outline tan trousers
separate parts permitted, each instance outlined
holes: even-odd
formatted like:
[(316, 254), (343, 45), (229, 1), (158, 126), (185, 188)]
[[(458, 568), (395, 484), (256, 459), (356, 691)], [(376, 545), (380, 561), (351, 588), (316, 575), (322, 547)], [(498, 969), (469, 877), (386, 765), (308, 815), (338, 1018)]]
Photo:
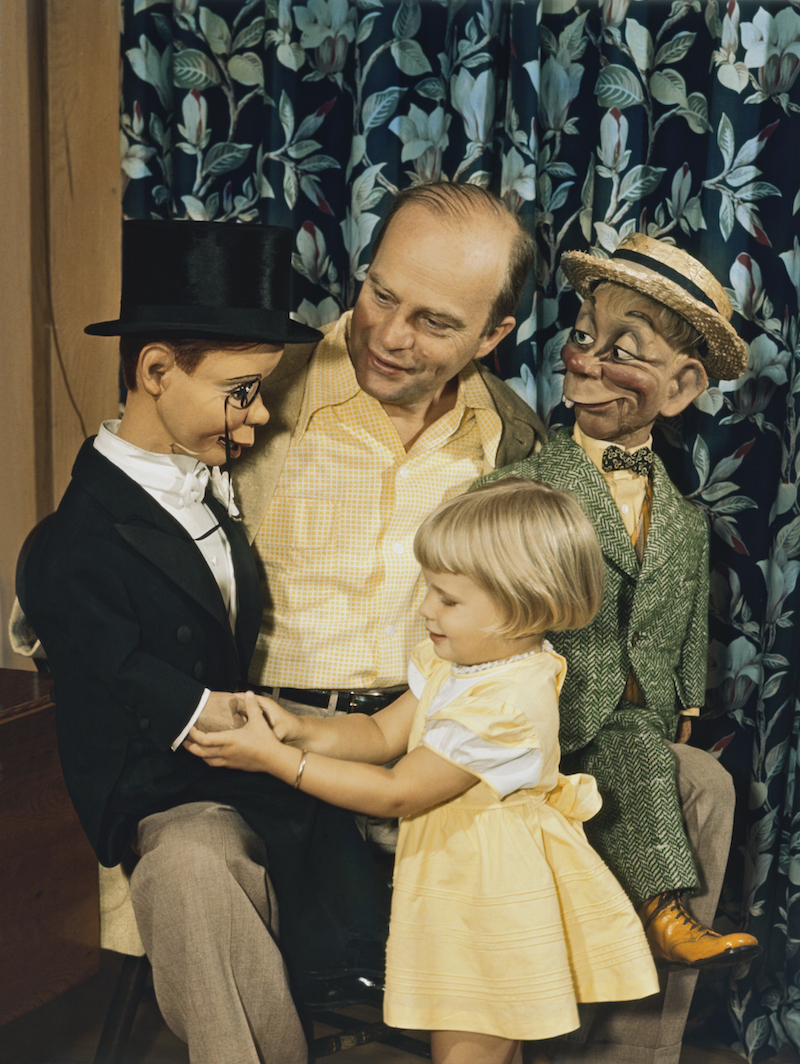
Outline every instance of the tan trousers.
[(286, 970), (276, 942), (277, 916), (275, 901), (267, 874), (265, 846), (234, 809), (211, 802), (196, 802), (144, 818), (140, 823), (136, 846), (140, 859), (131, 876), (131, 896), (141, 937), (152, 965), (154, 985), (159, 1008), (172, 1031), (188, 1044), (191, 1064), (307, 1064), (307, 1045), (288, 987)]
[[(685, 969), (661, 974), (661, 993), (636, 1002), (580, 1007), (582, 1024), (577, 1032), (542, 1044), (554, 1064), (678, 1064), (683, 1033), (698, 973)], [(735, 797), (732, 779), (725, 769), (706, 752), (684, 745), (668, 744), (676, 755), (678, 787), (686, 830), (701, 879), (701, 891), (686, 900), (689, 909), (698, 921), (710, 926), (714, 918), (728, 859), (732, 832)]]

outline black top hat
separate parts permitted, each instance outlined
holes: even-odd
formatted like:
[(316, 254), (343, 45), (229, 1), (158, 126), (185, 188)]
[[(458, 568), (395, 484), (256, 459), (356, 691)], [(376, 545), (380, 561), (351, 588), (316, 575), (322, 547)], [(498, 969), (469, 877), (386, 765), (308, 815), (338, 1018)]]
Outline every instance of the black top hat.
[(212, 222), (125, 220), (123, 224), (122, 289), (119, 320), (91, 324), (84, 329), (87, 334), (106, 336), (135, 334), (158, 338), (241, 340), (279, 344), (287, 342), (317, 342), (323, 334), (289, 318), (292, 230), (283, 227)]

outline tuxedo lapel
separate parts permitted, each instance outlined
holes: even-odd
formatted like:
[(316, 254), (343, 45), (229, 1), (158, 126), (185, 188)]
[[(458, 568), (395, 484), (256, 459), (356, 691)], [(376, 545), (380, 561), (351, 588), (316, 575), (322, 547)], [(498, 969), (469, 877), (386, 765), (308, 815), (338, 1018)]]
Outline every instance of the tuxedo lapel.
[(218, 586), (199, 549), (184, 528), (176, 521), (134, 480), (93, 448), (92, 440), (87, 440), (79, 453), (73, 469), (73, 479), (114, 517), (116, 531), (129, 545), (163, 573), (166, 578), (201, 605), (226, 631), (230, 632), (228, 613)]
[(580, 497), (588, 516), (594, 525), (603, 553), (619, 568), (634, 578), (639, 575), (640, 566), (634, 548), (615, 503), (601, 474), (582, 449), (573, 441), (569, 432), (564, 429), (539, 454), (544, 481), (574, 493)]
[(207, 490), (205, 501), (215, 515), (228, 539), (231, 551), (236, 585), (237, 601), (236, 643), (243, 669), (246, 674), (254, 648), (261, 621), (263, 603), (254, 554), (248, 542), (240, 523), (230, 519), (223, 505)]

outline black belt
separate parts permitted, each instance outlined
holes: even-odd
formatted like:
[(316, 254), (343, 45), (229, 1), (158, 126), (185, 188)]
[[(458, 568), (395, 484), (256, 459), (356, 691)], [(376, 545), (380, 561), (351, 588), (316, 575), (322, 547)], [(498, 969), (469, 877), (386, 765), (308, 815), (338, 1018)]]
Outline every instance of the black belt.
[(281, 698), (307, 705), (326, 709), (332, 706), (332, 712), (357, 712), (371, 714), (390, 704), (408, 690), (407, 685), (396, 685), (391, 687), (377, 689), (298, 689), (287, 687), (256, 687), (256, 691), (276, 699)]

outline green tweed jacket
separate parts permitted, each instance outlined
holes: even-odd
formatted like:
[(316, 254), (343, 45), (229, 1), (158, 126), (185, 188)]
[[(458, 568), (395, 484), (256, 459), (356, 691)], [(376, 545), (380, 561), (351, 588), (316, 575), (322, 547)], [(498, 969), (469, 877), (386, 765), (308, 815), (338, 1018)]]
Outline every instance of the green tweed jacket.
[[(255, 445), (236, 462), (234, 468), (235, 493), (248, 539), (252, 542), (262, 522), (284, 466), (292, 436), (301, 408), (308, 372), (309, 361), (316, 344), (288, 345), (277, 368), (263, 383), (263, 399), (271, 417), (266, 427), (257, 431)], [(475, 365), (490, 394), (503, 425), (496, 461), (497, 466), (518, 461), (532, 454), (536, 446), (546, 441), (546, 431), (537, 414), (502, 381), (489, 372), (478, 361)], [(336, 357), (348, 357), (344, 345)], [(332, 323), (321, 330), (326, 334), (337, 323)]]
[(604, 556), (606, 582), (602, 606), (594, 621), (586, 628), (547, 635), (558, 652), (566, 657), (568, 669), (560, 700), (562, 751), (568, 753), (581, 749), (595, 737), (621, 700), (629, 670), (633, 667), (649, 708), (657, 711), (664, 725), (664, 738), (674, 739), (678, 714), (684, 709), (703, 706), (705, 696), (708, 602), (708, 530), (704, 515), (677, 492), (658, 457), (653, 472), (653, 511), (641, 567), (618, 510), (599, 471), (565, 429), (558, 432), (537, 455), (489, 474), (481, 483), (513, 475), (532, 478), (576, 494), (595, 527)]

